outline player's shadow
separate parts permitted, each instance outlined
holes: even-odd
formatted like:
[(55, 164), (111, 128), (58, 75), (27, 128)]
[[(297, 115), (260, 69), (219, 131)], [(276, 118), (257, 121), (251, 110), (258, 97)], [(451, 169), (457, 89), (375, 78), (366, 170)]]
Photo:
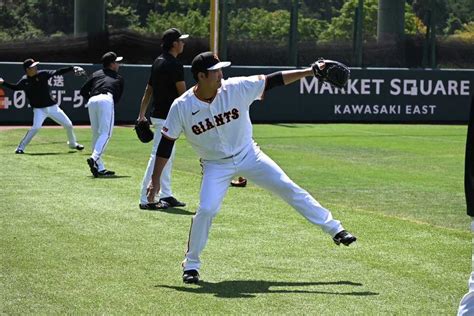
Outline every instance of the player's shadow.
[(107, 180), (116, 179), (127, 178), (131, 178), (131, 176), (123, 175), (116, 175), (104, 176), (100, 176), (96, 178), (95, 179), (92, 175), (88, 177), (98, 180)]
[(61, 155), (65, 155), (69, 154), (76, 153), (76, 151), (70, 151), (66, 152), (52, 152), (34, 153), (24, 153), (24, 155), (33, 156), (48, 156)]
[(159, 212), (177, 215), (194, 215), (195, 213), (191, 211), (186, 210), (181, 208), (171, 207), (169, 207), (165, 209), (148, 210), (144, 210), (142, 211), (149, 212)]
[[(311, 282), (288, 282), (245, 280), (234, 280), (232, 281), (225, 281), (214, 283), (204, 281), (200, 281), (197, 285), (181, 286), (155, 285), (158, 287), (172, 289), (183, 292), (199, 294), (212, 294), (216, 297), (225, 298), (251, 298), (256, 296), (256, 294), (279, 293), (293, 293), (316, 294), (332, 295), (353, 296), (368, 296), (379, 295), (379, 293), (368, 291), (357, 291), (343, 289), (349, 287), (360, 287), (364, 284), (347, 281)], [(319, 290), (313, 288), (319, 286), (326, 288), (330, 286), (332, 290)], [(338, 290), (335, 289), (342, 287), (342, 289)]]

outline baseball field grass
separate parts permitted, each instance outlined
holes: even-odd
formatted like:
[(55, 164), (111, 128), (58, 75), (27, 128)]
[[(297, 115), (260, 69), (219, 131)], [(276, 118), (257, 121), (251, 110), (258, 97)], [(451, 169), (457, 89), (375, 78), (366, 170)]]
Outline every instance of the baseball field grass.
[(90, 150), (90, 129), (76, 128), (78, 140), (86, 146), (84, 152), (70, 151), (65, 144), (67, 134), (61, 129), (42, 129), (21, 156), (13, 153), (27, 128), (0, 131), (1, 184), (0, 197), (0, 249), (1, 255), (0, 314), (284, 314), (349, 315), (454, 315), (462, 295), (466, 292), (471, 265), (471, 235), (465, 210), (463, 175), (466, 126), (318, 124), (255, 125), (254, 137), (264, 151), (278, 163), (296, 183), (305, 188), (359, 239), (351, 247), (336, 246), (328, 235), (312, 225), (281, 200), (251, 183), (245, 188), (230, 188), (211, 230), (209, 242), (202, 255), (201, 283), (197, 285), (182, 284), (180, 263), (183, 258), (191, 219), (197, 207), (201, 176), (198, 158), (183, 138), (178, 140), (173, 175), (173, 190), (177, 198), (188, 203), (185, 208), (159, 211), (145, 211), (138, 208), (139, 189), (152, 144), (142, 144), (137, 140), (131, 127), (116, 127), (105, 156), (106, 167), (118, 173), (114, 178), (93, 178), (86, 163)]

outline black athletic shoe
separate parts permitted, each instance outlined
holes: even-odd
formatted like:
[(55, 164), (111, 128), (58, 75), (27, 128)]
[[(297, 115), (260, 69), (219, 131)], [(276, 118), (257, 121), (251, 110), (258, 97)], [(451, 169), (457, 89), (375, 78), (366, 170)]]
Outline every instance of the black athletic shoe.
[(143, 210), (155, 210), (164, 209), (168, 208), (168, 204), (165, 202), (164, 202), (158, 201), (160, 202), (148, 203), (144, 203), (146, 204), (141, 203), (139, 204), (139, 208)]
[(24, 154), (24, 151), (20, 149), (16, 149), (15, 152), (15, 154)]
[(93, 176), (96, 178), (99, 176), (98, 168), (97, 164), (94, 160), (93, 158), (89, 158), (86, 160), (90, 168), (90, 170)]
[(186, 206), (186, 204), (177, 200), (177, 199), (171, 196), (172, 197), (168, 197), (160, 199), (160, 201), (162, 201), (166, 202), (169, 206), (170, 207), (182, 207)]
[(101, 177), (107, 177), (114, 176), (115, 174), (115, 172), (110, 170), (104, 169), (105, 170), (98, 171), (98, 176)]
[(336, 245), (344, 244), (345, 246), (349, 246), (349, 245), (357, 240), (357, 238), (345, 230), (342, 230), (333, 237), (333, 241), (337, 244)]
[(78, 143), (75, 147), (76, 150), (81, 151), (85, 148), (84, 147), (83, 145)]
[(183, 282), (189, 284), (195, 284), (199, 282), (199, 274), (197, 270), (187, 270), (183, 272)]

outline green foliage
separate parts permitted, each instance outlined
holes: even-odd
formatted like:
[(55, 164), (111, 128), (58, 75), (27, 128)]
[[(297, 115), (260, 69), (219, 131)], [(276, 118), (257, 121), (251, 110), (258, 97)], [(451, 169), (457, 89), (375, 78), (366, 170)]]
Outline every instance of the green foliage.
[(288, 37), (290, 22), (290, 13), (284, 10), (280, 10), (269, 12), (260, 8), (252, 8), (250, 9), (241, 9), (229, 12), (229, 37), (233, 39), (247, 39), (270, 40), (283, 40)]
[(35, 26), (33, 22), (28, 18), (28, 13), (32, 8), (26, 4), (23, 4), (16, 7), (11, 10), (0, 10), (0, 39), (2, 40), (21, 39), (19, 40), (31, 39), (39, 37), (43, 35), (43, 32)]
[[(329, 26), (320, 36), (321, 41), (344, 40), (351, 40), (353, 35), (354, 15), (355, 10), (358, 6), (358, 0), (350, 0), (345, 2), (341, 10), (341, 14), (337, 17), (333, 18)], [(364, 16), (363, 27), (364, 40), (370, 40), (376, 38), (378, 4), (378, 0), (365, 0), (363, 11)]]
[(474, 42), (474, 21), (461, 25), (463, 26), (460, 29), (455, 31), (455, 34), (448, 37), (448, 40), (458, 40), (467, 42), (472, 43)]
[(428, 16), (431, 16), (431, 20), (433, 21), (434, 25), (437, 30), (437, 33), (441, 33), (446, 26), (446, 22), (448, 18), (448, 12), (446, 2), (445, 0), (413, 0), (413, 9), (416, 15), (422, 20), (425, 25), (429, 25)]
[[(106, 0), (107, 8), (107, 23), (110, 28), (129, 28), (145, 32), (160, 33), (168, 27), (177, 26), (194, 36), (205, 37), (209, 35), (209, 0)], [(12, 2), (0, 10), (0, 40), (24, 39), (72, 33), (74, 25), (74, 0), (26, 0)], [(290, 11), (292, 0), (227, 0), (229, 15), (229, 37), (233, 39), (250, 39), (282, 41), (288, 39)], [(299, 0), (300, 5), (298, 27), (300, 40), (319, 40), (328, 41), (337, 39), (348, 40), (352, 38), (354, 9), (358, 0)], [(411, 9), (407, 8), (405, 22), (407, 34), (421, 33), (426, 24), (425, 17), (428, 10), (433, 12), (438, 34), (453, 34), (474, 19), (474, 0), (407, 0), (408, 5), (413, 6), (414, 16)], [(364, 40), (375, 39), (378, 0), (365, 0)]]
[(137, 15), (135, 10), (130, 7), (118, 6), (111, 6), (109, 3), (107, 10), (107, 23), (110, 29), (134, 28), (139, 26), (139, 16)]
[[(260, 8), (253, 8), (249, 9), (241, 9), (229, 12), (229, 38), (239, 40), (256, 39), (260, 40), (287, 41), (290, 27), (290, 12), (285, 10), (279, 10), (271, 12)], [(300, 40), (317, 40), (320, 34), (327, 24), (325, 21), (319, 21), (315, 19), (305, 17), (299, 13), (298, 30)]]
[(209, 36), (209, 15), (203, 16), (198, 10), (191, 10), (186, 14), (187, 15), (175, 12), (168, 12), (161, 14), (151, 11), (147, 18), (147, 22), (143, 29), (145, 32), (157, 34), (162, 34), (167, 29), (173, 27), (177, 27), (183, 32), (192, 34), (193, 37), (205, 37)]
[[(341, 10), (341, 14), (331, 20), (331, 22), (326, 30), (321, 34), (320, 41), (347, 40), (352, 40), (353, 34), (355, 9), (358, 7), (358, 0), (350, 0), (345, 2)], [(364, 40), (375, 40), (377, 35), (378, 4), (378, 0), (365, 0), (364, 3), (363, 13), (364, 18), (363, 23), (363, 32)], [(418, 27), (416, 21), (416, 17), (410, 5), (405, 4), (405, 34), (416, 34), (418, 31)]]
[(67, 34), (74, 32), (74, 0), (30, 0), (26, 3), (29, 3), (30, 9), (24, 18), (30, 20), (34, 27), (42, 31), (46, 36), (54, 33), (61, 32)]

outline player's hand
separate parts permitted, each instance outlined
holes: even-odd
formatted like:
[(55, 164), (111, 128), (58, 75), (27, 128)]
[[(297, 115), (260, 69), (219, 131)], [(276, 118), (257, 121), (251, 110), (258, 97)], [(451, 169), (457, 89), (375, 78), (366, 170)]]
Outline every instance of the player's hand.
[(136, 120), (140, 122), (141, 121), (147, 121), (147, 118), (143, 115), (144, 116), (140, 115), (139, 115), (138, 119)]
[(160, 185), (154, 186), (152, 182), (151, 181), (147, 189), (147, 199), (149, 203), (154, 203), (155, 201), (155, 197), (157, 193), (160, 189)]
[(76, 66), (73, 67), (74, 71), (74, 74), (77, 76), (81, 76), (86, 74), (85, 70), (82, 67)]

